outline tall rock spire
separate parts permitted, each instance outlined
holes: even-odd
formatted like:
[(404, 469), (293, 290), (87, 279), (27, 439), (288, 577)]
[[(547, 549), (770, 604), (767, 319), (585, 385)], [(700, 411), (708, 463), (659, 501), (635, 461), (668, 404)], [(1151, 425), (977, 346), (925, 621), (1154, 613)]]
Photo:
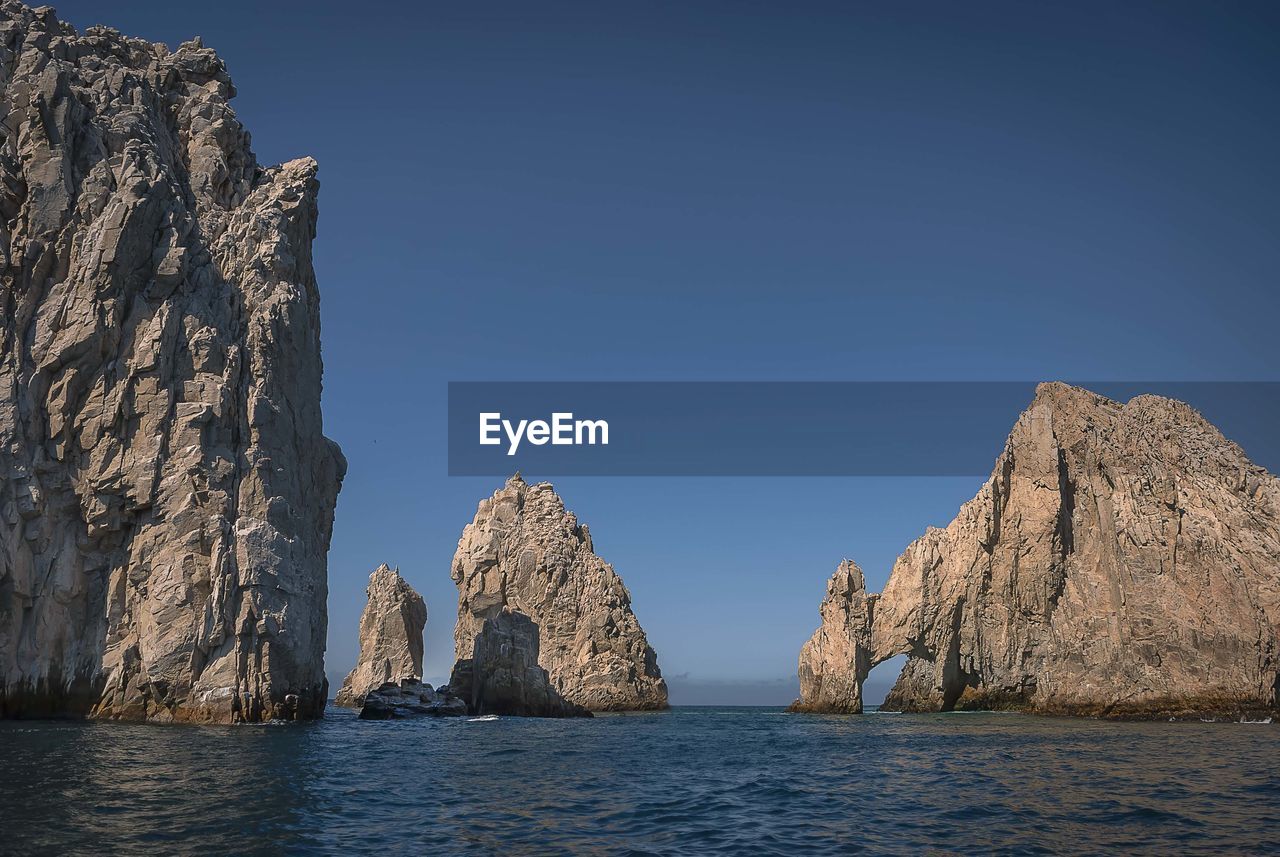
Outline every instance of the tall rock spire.
[(359, 708), (368, 693), (386, 683), (421, 679), (424, 649), (423, 634), (428, 614), (424, 600), (400, 575), (398, 570), (383, 564), (372, 573), (366, 590), (367, 601), (359, 623), (359, 653), (356, 665), (348, 675), (335, 698), (335, 704)]

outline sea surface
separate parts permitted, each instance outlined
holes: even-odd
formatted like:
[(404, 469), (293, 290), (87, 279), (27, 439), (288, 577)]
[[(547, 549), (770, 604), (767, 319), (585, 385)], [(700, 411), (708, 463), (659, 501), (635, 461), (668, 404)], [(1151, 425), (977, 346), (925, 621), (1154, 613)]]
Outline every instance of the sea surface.
[(613, 854), (1034, 853), (1280, 854), (1280, 725), (1220, 723), (1114, 723), (1001, 714), (814, 716), (767, 708), (677, 708), (667, 713), (603, 716), (588, 720), (462, 719), (366, 722), (332, 707), (326, 720), (307, 724), (227, 727), (149, 726), (108, 723), (0, 722), (0, 854)]

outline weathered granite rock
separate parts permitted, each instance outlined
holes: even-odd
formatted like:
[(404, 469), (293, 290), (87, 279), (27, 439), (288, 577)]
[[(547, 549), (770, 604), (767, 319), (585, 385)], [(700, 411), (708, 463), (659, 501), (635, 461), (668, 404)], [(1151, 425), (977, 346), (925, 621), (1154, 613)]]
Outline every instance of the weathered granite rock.
[(459, 588), (459, 611), (455, 633), (456, 659), (469, 658), (484, 621), (507, 607), (527, 615), (540, 628), (541, 665), (548, 671), (554, 689), (568, 701), (595, 711), (663, 709), (667, 706), (667, 691), (654, 652), (632, 610), (628, 590), (611, 566), (594, 554), (590, 534), (547, 483), (529, 486), (517, 474), (490, 498), (481, 502), (473, 522), (465, 528), (453, 560), (452, 575)]
[(448, 688), (433, 689), (430, 684), (424, 684), (415, 679), (404, 679), (397, 682), (388, 682), (366, 693), (361, 702), (359, 718), (374, 720), (397, 719), (425, 716), (460, 716), (467, 714), (467, 705), (465, 701), (449, 693)]
[(826, 596), (821, 606), (822, 625), (802, 649), (799, 670), (801, 698), (792, 708), (797, 711), (816, 711), (838, 713), (862, 713), (862, 679), (870, 670), (870, 630), (876, 595), (867, 595), (862, 571), (853, 561), (845, 559), (829, 581)]
[(359, 632), (360, 649), (356, 665), (348, 675), (335, 698), (335, 704), (358, 708), (362, 706), (366, 694), (389, 683), (422, 679), (423, 630), (427, 620), (427, 608), (421, 596), (394, 570), (384, 563), (372, 573), (366, 591), (368, 601), (360, 619)]
[[(464, 673), (469, 669), (470, 700), (469, 709), (472, 714), (542, 717), (565, 717), (592, 716), (590, 711), (563, 698), (552, 685), (547, 671), (539, 665), (540, 634), (538, 626), (524, 614), (504, 608), (485, 620), (481, 631), (475, 638), (472, 657), (468, 666), (462, 668)], [(465, 685), (456, 676), (450, 682), (451, 692), (458, 693)]]
[(1280, 481), (1252, 463), (1189, 405), (1154, 396), (1141, 396), (1122, 404), (1065, 384), (1041, 384), (1032, 404), (1017, 422), (989, 480), (945, 529), (931, 528), (901, 554), (880, 597), (872, 603), (858, 580), (834, 581), (823, 607), (823, 626), (801, 653), (802, 710), (859, 711), (849, 684), (860, 684), (870, 666), (902, 653), (910, 659), (883, 707), (893, 710), (1005, 709), (1112, 717), (1263, 716), (1280, 708)]
[(79, 34), (45, 9), (2, 2), (0, 17), (0, 472), (0, 716), (83, 715), (140, 720), (229, 722), (320, 716), (325, 703), (326, 557), (344, 459), (322, 434), (318, 296), (310, 255), (316, 220), (316, 164), (308, 158), (268, 168), (257, 164), (246, 133), (227, 104), (235, 91), (220, 59), (196, 39), (174, 51), (97, 26)]

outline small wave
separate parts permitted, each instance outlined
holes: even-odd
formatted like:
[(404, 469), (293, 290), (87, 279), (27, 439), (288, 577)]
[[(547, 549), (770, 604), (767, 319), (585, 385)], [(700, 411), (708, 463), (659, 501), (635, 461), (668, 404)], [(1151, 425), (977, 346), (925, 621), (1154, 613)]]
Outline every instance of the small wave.
[(499, 715), (485, 715), (471, 718), (468, 718), (466, 722), (490, 722), (499, 720)]

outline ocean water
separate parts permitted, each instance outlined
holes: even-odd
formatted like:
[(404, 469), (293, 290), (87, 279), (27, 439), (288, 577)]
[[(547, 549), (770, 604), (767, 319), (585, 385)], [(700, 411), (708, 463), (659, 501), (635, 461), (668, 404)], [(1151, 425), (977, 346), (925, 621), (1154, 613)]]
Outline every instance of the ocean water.
[(0, 852), (55, 854), (569, 854), (1074, 853), (1280, 853), (1280, 726), (1224, 723), (1113, 723), (1000, 714), (813, 716), (766, 708), (678, 708), (666, 713), (604, 716), (589, 720), (465, 719), (365, 722), (332, 707), (328, 719), (310, 724), (230, 727), (160, 727), (106, 723), (0, 722)]

